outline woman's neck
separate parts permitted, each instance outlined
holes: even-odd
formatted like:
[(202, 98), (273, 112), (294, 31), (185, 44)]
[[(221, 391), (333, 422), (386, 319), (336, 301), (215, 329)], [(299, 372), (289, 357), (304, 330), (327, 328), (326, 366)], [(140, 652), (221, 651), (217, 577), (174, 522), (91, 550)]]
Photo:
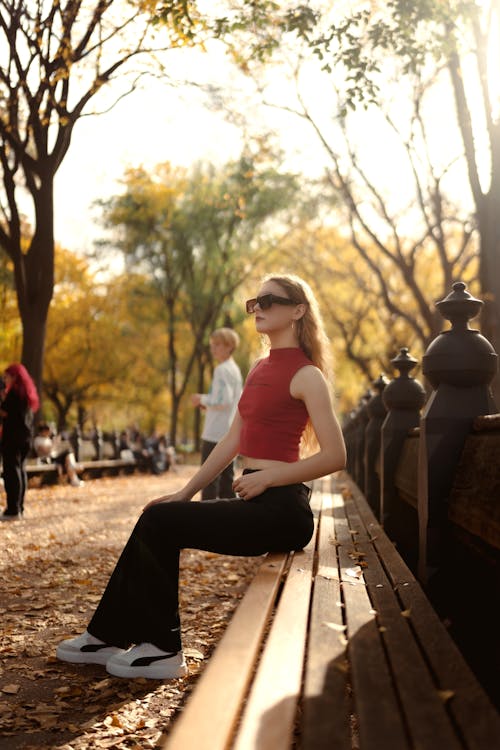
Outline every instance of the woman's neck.
[(274, 332), (268, 335), (269, 340), (271, 349), (286, 348), (296, 348), (301, 347), (299, 343), (298, 338), (292, 330), (288, 330), (283, 332)]

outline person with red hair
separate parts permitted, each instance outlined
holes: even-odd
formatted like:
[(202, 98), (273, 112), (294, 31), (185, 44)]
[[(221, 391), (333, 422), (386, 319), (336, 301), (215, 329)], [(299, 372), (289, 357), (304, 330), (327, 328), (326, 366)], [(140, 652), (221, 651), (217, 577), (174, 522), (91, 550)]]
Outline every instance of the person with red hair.
[(0, 521), (18, 520), (22, 518), (24, 510), (24, 500), (27, 484), (27, 477), (25, 463), (31, 443), (33, 424), (33, 416), (39, 407), (39, 399), (36, 387), (26, 369), (23, 365), (15, 363), (8, 366), (4, 372), (3, 376), (5, 388), (0, 406), (0, 416), (2, 420), (2, 436), (1, 447), (4, 485), (6, 494), (7, 507), (0, 517)]

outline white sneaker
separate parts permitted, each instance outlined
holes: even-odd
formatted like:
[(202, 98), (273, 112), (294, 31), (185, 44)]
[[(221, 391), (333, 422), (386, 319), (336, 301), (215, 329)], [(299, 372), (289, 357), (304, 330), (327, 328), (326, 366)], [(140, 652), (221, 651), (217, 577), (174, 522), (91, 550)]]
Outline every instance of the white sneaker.
[(110, 658), (106, 664), (106, 669), (109, 674), (124, 678), (146, 678), (163, 680), (179, 678), (187, 675), (187, 668), (183, 652), (173, 653), (166, 652), (149, 643), (142, 643)]
[(57, 647), (56, 652), (56, 656), (59, 660), (72, 663), (84, 663), (105, 665), (111, 656), (118, 655), (125, 652), (125, 650), (114, 646), (110, 646), (86, 632), (75, 638), (62, 641)]

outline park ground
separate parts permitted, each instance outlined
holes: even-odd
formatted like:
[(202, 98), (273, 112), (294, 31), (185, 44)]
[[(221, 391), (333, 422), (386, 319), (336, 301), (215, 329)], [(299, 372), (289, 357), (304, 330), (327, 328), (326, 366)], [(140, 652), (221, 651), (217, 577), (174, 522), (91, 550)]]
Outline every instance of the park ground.
[(108, 748), (144, 750), (158, 746), (158, 741), (182, 707), (258, 565), (258, 559), (231, 558), (188, 549), (181, 554), (181, 607), (183, 642), (189, 669), (187, 678), (166, 682), (137, 679), (129, 681), (110, 677), (102, 667), (64, 664), (54, 659), (55, 647), (60, 640), (78, 634), (84, 629), (136, 519), (146, 501), (180, 487), (196, 468), (186, 465), (160, 476), (137, 475), (91, 480), (79, 488), (57, 485), (28, 490), (24, 521), (0, 524), (0, 746), (2, 750), (84, 750)]

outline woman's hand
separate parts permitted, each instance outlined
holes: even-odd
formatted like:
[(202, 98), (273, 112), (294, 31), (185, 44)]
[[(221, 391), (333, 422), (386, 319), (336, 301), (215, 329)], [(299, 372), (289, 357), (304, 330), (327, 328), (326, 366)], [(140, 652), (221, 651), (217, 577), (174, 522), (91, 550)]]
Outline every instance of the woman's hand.
[(265, 491), (271, 484), (270, 470), (266, 469), (262, 469), (251, 473), (239, 476), (233, 483), (233, 488), (240, 498), (245, 500), (249, 500)]
[(183, 501), (187, 502), (191, 500), (190, 496), (186, 495), (185, 490), (180, 490), (174, 493), (168, 494), (152, 500), (145, 505), (143, 509), (143, 512), (155, 505), (175, 501)]

